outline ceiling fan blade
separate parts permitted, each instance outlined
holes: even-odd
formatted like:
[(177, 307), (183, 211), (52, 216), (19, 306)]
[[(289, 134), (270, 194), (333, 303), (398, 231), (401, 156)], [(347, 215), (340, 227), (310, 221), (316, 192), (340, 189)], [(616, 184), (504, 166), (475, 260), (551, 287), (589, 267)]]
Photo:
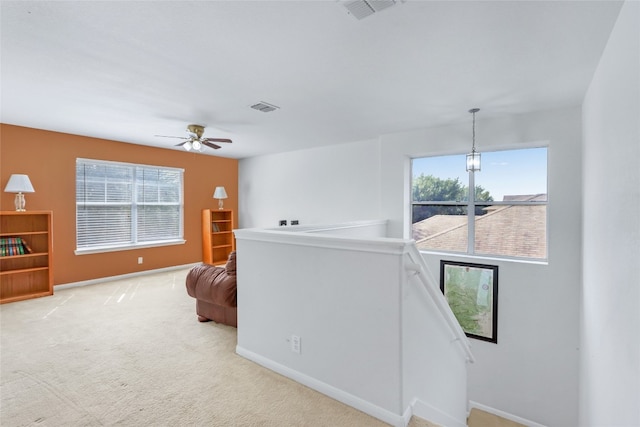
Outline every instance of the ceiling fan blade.
[(201, 142), (202, 144), (214, 149), (218, 149), (222, 147), (218, 145), (213, 143), (206, 140), (201, 140)]
[(189, 140), (187, 139), (190, 139), (191, 138), (175, 136), (158, 135), (153, 135), (156, 137), (174, 138)]
[(223, 138), (204, 138), (200, 141), (205, 142), (209, 142), (228, 143), (232, 143), (232, 141), (231, 139)]
[(188, 142), (188, 140), (186, 140), (180, 143), (174, 145), (176, 146), (182, 146)]

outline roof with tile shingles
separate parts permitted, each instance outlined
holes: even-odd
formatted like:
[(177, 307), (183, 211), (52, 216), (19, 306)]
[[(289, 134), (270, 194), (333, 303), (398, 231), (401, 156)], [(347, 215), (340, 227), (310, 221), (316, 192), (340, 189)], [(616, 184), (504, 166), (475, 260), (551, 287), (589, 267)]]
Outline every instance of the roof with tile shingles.
[[(547, 257), (546, 230), (546, 205), (494, 205), (487, 209), (487, 213), (481, 216), (476, 217), (475, 224), (476, 231), (475, 246), (475, 253), (497, 255), (543, 259)], [(467, 252), (467, 216), (437, 215), (413, 224), (413, 236), (419, 249), (442, 250), (461, 252)], [(546, 194), (505, 196), (503, 201), (546, 201)]]

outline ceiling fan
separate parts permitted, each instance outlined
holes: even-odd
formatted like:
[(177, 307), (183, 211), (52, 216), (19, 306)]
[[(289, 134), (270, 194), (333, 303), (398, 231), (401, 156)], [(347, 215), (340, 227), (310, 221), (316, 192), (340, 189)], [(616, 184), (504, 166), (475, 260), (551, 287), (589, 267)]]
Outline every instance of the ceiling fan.
[(184, 139), (185, 141), (175, 145), (178, 146), (183, 146), (188, 151), (192, 150), (199, 151), (205, 146), (215, 149), (221, 148), (221, 146), (215, 143), (232, 143), (232, 139), (222, 138), (203, 138), (202, 136), (204, 132), (204, 126), (193, 124), (189, 124), (187, 128), (188, 137), (157, 135), (156, 136), (160, 137)]

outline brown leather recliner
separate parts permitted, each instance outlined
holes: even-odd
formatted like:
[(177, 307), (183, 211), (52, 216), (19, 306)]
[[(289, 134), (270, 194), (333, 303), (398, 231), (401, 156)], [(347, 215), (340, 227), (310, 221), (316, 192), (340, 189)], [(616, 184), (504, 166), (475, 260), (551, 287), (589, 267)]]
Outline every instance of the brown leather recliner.
[(188, 294), (196, 299), (196, 312), (199, 321), (204, 322), (211, 320), (227, 325), (237, 327), (237, 299), (236, 276), (236, 255), (235, 251), (230, 254), (225, 267), (218, 267), (207, 264), (201, 264), (193, 267), (189, 272), (186, 278), (186, 286)]

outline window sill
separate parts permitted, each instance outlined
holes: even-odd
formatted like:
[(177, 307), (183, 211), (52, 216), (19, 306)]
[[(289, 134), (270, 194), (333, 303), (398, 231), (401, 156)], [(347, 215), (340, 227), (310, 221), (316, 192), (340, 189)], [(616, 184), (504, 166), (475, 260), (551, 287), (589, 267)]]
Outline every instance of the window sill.
[(507, 262), (536, 265), (541, 265), (545, 266), (549, 264), (547, 259), (531, 259), (501, 256), (476, 255), (472, 255), (464, 253), (454, 252), (443, 252), (424, 250), (418, 250), (422, 254), (438, 257), (452, 257), (475, 261)]
[(112, 246), (96, 247), (84, 249), (76, 249), (74, 252), (75, 255), (84, 255), (91, 254), (112, 252), (129, 250), (142, 249), (146, 248), (168, 246), (185, 244), (187, 240), (181, 239), (165, 241), (152, 242), (148, 242), (137, 244), (117, 246)]

